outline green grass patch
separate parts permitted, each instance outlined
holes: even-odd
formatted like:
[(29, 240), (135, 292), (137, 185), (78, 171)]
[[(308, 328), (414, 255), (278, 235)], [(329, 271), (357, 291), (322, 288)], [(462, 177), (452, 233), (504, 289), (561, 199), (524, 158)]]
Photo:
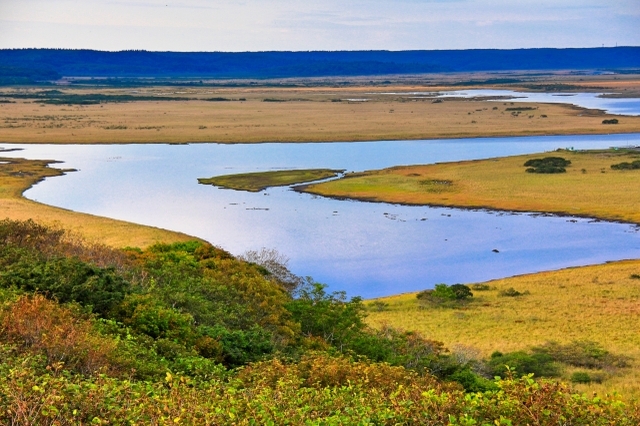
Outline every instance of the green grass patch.
[(198, 178), (199, 184), (207, 184), (235, 190), (243, 190), (253, 192), (258, 192), (269, 187), (293, 185), (293, 184), (304, 183), (338, 176), (344, 170), (318, 169), (306, 169), (302, 170), (289, 170), (249, 173), (217, 176), (209, 178)]

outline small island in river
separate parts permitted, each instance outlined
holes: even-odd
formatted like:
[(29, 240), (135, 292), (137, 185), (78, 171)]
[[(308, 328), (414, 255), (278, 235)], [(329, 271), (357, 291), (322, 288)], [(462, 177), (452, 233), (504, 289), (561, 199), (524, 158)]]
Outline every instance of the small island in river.
[(319, 169), (305, 169), (301, 170), (286, 170), (263, 172), (224, 175), (207, 178), (199, 178), (198, 183), (212, 185), (224, 188), (254, 192), (259, 192), (269, 187), (284, 186), (321, 180), (339, 176), (345, 170)]

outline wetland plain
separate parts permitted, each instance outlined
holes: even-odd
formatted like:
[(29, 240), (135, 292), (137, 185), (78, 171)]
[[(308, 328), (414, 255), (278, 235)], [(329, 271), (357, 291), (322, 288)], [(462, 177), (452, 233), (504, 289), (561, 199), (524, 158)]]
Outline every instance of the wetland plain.
[[(7, 89), (0, 98), (9, 101), (0, 104), (0, 140), (5, 144), (59, 144), (64, 151), (71, 144), (225, 143), (405, 140), (620, 133), (616, 142), (598, 148), (624, 144), (626, 134), (640, 131), (640, 117), (618, 116), (566, 104), (527, 103), (512, 99), (443, 99), (425, 96), (414, 99), (408, 93), (459, 89), (452, 80), (435, 85), (397, 84), (374, 87), (364, 84), (354, 88), (334, 85), (306, 87), (118, 88), (60, 88), (62, 92), (116, 96), (130, 93), (179, 98), (175, 100), (122, 102), (105, 102), (91, 105), (49, 104), (23, 98), (12, 100), (11, 93), (42, 91), (38, 88)], [(412, 293), (384, 299), (387, 307), (380, 310), (372, 307), (368, 321), (377, 328), (389, 324), (421, 331), (451, 347), (465, 344), (487, 356), (494, 350), (525, 350), (553, 339), (563, 343), (579, 340), (592, 340), (614, 352), (634, 358), (632, 369), (609, 372), (603, 384), (580, 385), (583, 390), (603, 392), (618, 389), (632, 396), (638, 394), (637, 303), (638, 261), (631, 260), (502, 279), (485, 283), (489, 290), (476, 292), (476, 302), (457, 310), (423, 309)], [(552, 212), (637, 223), (637, 181), (633, 171), (612, 171), (609, 166), (617, 153), (606, 152), (598, 158), (586, 158), (582, 152), (561, 152), (572, 160), (572, 168), (563, 176), (535, 176), (524, 173), (522, 163), (533, 154), (547, 150), (526, 150), (528, 157), (503, 157), (512, 154), (504, 147), (489, 155), (481, 155), (483, 161), (455, 162), (456, 158), (446, 156), (432, 162), (452, 163), (394, 168), (409, 187), (417, 182), (424, 191), (413, 198), (393, 198), (379, 187), (373, 191), (378, 200), (392, 203), (379, 205), (377, 231), (383, 230), (378, 223), (391, 223), (390, 236), (407, 217), (390, 211), (399, 207), (394, 203), (427, 204), (522, 211)], [(55, 208), (21, 198), (20, 193), (43, 177), (59, 174), (43, 168), (46, 162), (29, 164), (4, 159), (0, 206), (3, 216), (22, 219), (30, 217), (64, 227), (115, 246), (146, 246), (158, 241), (185, 241), (190, 233), (217, 243), (216, 234), (201, 235), (198, 220), (185, 220), (180, 234), (159, 229), (174, 227), (150, 220), (155, 215), (180, 217), (178, 191), (165, 191), (158, 205), (139, 209), (123, 222), (98, 216), (119, 217), (106, 200), (95, 204), (89, 216), (90, 192), (100, 192), (87, 185), (84, 201)], [(256, 215), (266, 215), (278, 206), (275, 201), (248, 205), (223, 197), (219, 208), (228, 216), (243, 214), (247, 216), (237, 225), (251, 231), (234, 235), (233, 239), (268, 245), (273, 234), (262, 229)], [(567, 90), (620, 93), (630, 97), (637, 96), (638, 80), (627, 75), (620, 81), (609, 76), (554, 76), (550, 86)], [(416, 155), (401, 160), (389, 153), (390, 164), (363, 164), (360, 168), (300, 161), (294, 167), (327, 167), (357, 171), (420, 163)], [(259, 195), (265, 199), (275, 199), (275, 193), (288, 197), (303, 197), (306, 204), (317, 200), (282, 188)], [(337, 219), (357, 202), (345, 202), (347, 207), (327, 210), (313, 220)], [(34, 187), (29, 196), (49, 204), (37, 191), (59, 194), (48, 181)], [(134, 161), (138, 158), (108, 154), (94, 162), (113, 164)], [(151, 180), (141, 179), (142, 184), (127, 193), (142, 201)], [(521, 298), (500, 298), (499, 292), (513, 287), (529, 294)], [(390, 249), (382, 244), (375, 252), (367, 254), (372, 262), (385, 266), (376, 255)], [(212, 213), (198, 203), (189, 206), (215, 223)], [(509, 250), (492, 253), (493, 246), (481, 247), (487, 256), (508, 255)], [(327, 253), (336, 248), (335, 239), (316, 248)], [(285, 232), (294, 232), (317, 222), (305, 220)], [(554, 242), (552, 233), (541, 250), (553, 253)], [(516, 224), (511, 228), (535, 235), (537, 229)], [(445, 222), (449, 213), (439, 212), (427, 220)], [(516, 189), (526, 178), (535, 183), (528, 191)], [(551, 149), (577, 145), (559, 139)], [(168, 165), (162, 171), (169, 180), (176, 167)], [(197, 177), (212, 176), (212, 170), (200, 169)], [(491, 85), (487, 89), (533, 90)], [(520, 251), (535, 260), (537, 254), (528, 252), (525, 243)], [(388, 267), (389, 277), (398, 280), (397, 270)], [(76, 179), (72, 171), (57, 182)], [(418, 222), (426, 215), (422, 211), (410, 218)], [(302, 262), (296, 265), (303, 274), (310, 269)], [(66, 160), (52, 151), (45, 158)], [(350, 189), (339, 196), (357, 198)], [(114, 176), (121, 170), (115, 167), (104, 176)], [(93, 172), (83, 165), (77, 175)], [(618, 125), (602, 124), (616, 117)], [(200, 196), (213, 189), (201, 186)], [(160, 228), (145, 227), (131, 222), (146, 223)], [(70, 159), (61, 167), (76, 167)], [(217, 224), (216, 232), (223, 233), (224, 224)], [(633, 249), (637, 237), (630, 238), (629, 247)], [(240, 163), (248, 160), (240, 154), (235, 159)], [(389, 175), (393, 173), (373, 172), (370, 176)], [(474, 267), (483, 269), (483, 256)], [(10, 158), (17, 158), (23, 153), (14, 151)], [(161, 192), (163, 180), (154, 183)], [(522, 143), (533, 142), (533, 138), (522, 138)], [(196, 179), (190, 177), (192, 186), (198, 187)], [(487, 141), (475, 138), (476, 146)], [(504, 241), (515, 238), (505, 233)], [(277, 146), (265, 143), (265, 150)], [(438, 241), (439, 252), (446, 245)], [(134, 175), (139, 163), (130, 168)], [(591, 246), (595, 253), (602, 247)]]

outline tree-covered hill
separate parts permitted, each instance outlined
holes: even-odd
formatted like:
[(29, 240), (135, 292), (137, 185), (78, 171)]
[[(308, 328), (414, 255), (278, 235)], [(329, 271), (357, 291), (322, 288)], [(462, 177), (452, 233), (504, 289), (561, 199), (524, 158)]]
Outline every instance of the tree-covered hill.
[(408, 74), (440, 72), (469, 72), (473, 71), (589, 69), (619, 69), (640, 68), (640, 47), (618, 47), (614, 48), (582, 48), (560, 49), (550, 48), (503, 50), (494, 49), (410, 51), (319, 51), (297, 52), (278, 51), (266, 52), (166, 52), (132, 51), (111, 52), (87, 50), (45, 49), (10, 49), (0, 50), (0, 77), (5, 79), (21, 77), (34, 81), (51, 79), (57, 76), (78, 77), (198, 77), (221, 78), (268, 78)]

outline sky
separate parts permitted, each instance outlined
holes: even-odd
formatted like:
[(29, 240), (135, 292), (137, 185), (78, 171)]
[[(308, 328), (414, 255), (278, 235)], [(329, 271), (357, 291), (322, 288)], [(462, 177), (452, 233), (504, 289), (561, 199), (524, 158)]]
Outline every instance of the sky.
[(565, 47), (640, 46), (640, 0), (311, 0), (74, 0), (0, 0), (0, 48), (82, 48), (112, 51), (138, 49), (157, 51), (374, 50), (447, 49)]

